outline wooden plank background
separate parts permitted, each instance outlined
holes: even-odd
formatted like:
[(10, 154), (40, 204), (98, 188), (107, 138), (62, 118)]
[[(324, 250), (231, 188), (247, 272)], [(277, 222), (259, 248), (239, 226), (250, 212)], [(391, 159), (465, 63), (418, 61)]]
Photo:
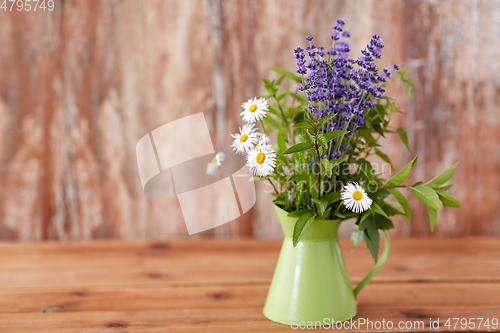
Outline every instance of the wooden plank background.
[[(241, 102), (264, 91), (259, 78), (272, 76), (267, 67), (279, 66), (294, 70), (293, 48), (311, 34), (320, 42), (327, 44), (334, 19), (345, 16), (355, 56), (374, 32), (381, 35), (386, 45), (381, 65), (401, 63), (410, 71), (415, 84), (415, 97), (406, 99), (402, 85), (393, 84), (390, 91), (408, 116), (395, 118), (395, 123), (407, 129), (413, 154), (409, 153), (396, 137), (390, 137), (384, 144), (396, 167), (403, 167), (414, 154), (421, 156), (410, 177), (410, 181), (426, 179), (459, 161), (451, 192), (461, 200), (463, 208), (439, 211), (435, 236), (500, 235), (500, 47), (500, 1), (412, 1), (382, 0), (377, 1), (199, 0), (97, 1), (56, 1), (53, 12), (0, 12), (0, 239), (17, 240), (119, 238), (134, 239), (183, 237), (188, 234), (176, 199), (149, 198), (142, 191), (135, 160), (135, 143), (147, 132), (170, 121), (202, 111), (206, 114), (215, 148), (226, 150), (230, 143), (229, 133), (241, 125), (239, 114)], [(196, 237), (226, 237), (239, 236), (276, 237), (281, 235), (268, 194), (259, 192), (257, 205), (240, 219)], [(402, 219), (396, 219), (393, 234), (404, 236), (430, 234), (426, 209), (415, 199), (411, 199), (414, 222), (411, 227)]]

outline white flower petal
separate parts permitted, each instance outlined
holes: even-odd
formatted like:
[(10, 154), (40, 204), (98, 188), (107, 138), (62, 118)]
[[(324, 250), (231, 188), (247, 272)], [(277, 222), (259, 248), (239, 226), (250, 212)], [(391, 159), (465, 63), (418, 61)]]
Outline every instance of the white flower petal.
[[(356, 213), (360, 213), (365, 211), (372, 205), (372, 200), (368, 196), (365, 191), (360, 185), (355, 182), (351, 182), (345, 185), (341, 193), (341, 198), (344, 202), (345, 207), (350, 210)], [(361, 199), (358, 200), (354, 198), (354, 194), (358, 190), (362, 195)]]
[[(245, 154), (249, 151), (254, 149), (258, 142), (261, 133), (255, 131), (254, 124), (246, 124), (240, 129), (240, 133), (230, 135), (234, 138), (231, 148), (236, 151), (237, 154)], [(244, 134), (247, 136), (245, 140), (241, 142), (241, 138)]]
[[(248, 153), (247, 165), (252, 173), (256, 176), (260, 176), (262, 177), (270, 175), (274, 170), (276, 166), (276, 153), (272, 146), (268, 144), (264, 144), (253, 150)], [(264, 159), (260, 164), (257, 160), (257, 158), (261, 153), (265, 155)]]
[[(242, 116), (244, 121), (248, 123), (253, 123), (260, 120), (265, 117), (268, 110), (268, 105), (267, 101), (263, 98), (254, 98), (247, 101), (243, 103), (242, 106), (244, 110), (240, 115)], [(252, 105), (256, 105), (256, 110), (250, 112), (250, 108)]]

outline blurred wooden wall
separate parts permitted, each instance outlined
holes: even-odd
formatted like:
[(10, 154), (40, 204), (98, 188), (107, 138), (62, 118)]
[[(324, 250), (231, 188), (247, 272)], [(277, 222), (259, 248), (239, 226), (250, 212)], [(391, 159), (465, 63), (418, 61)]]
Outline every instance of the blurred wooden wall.
[[(239, 115), (241, 102), (263, 92), (261, 78), (274, 75), (266, 68), (273, 66), (295, 69), (292, 51), (309, 34), (315, 35), (315, 42), (327, 44), (334, 20), (345, 16), (355, 56), (373, 34), (380, 34), (385, 43), (382, 65), (400, 63), (410, 71), (415, 83), (415, 97), (408, 101), (401, 84), (393, 84), (390, 92), (408, 115), (394, 120), (408, 131), (412, 154), (394, 137), (384, 143), (397, 168), (406, 164), (414, 154), (421, 156), (409, 180), (427, 179), (459, 161), (451, 192), (460, 199), (464, 208), (440, 210), (435, 236), (500, 235), (500, 1), (433, 1), (361, 0), (357, 1), (233, 0), (120, 0), (82, 1), (56, 1), (53, 12), (0, 12), (0, 238), (8, 240), (79, 239), (114, 237), (130, 239), (184, 237), (187, 233), (177, 199), (148, 198), (142, 191), (135, 156), (135, 143), (148, 131), (168, 122), (202, 110), (207, 115), (215, 149), (226, 149), (230, 143), (229, 133), (236, 131), (241, 122)], [(227, 237), (239, 235), (265, 237), (281, 236), (269, 195), (259, 191), (257, 205), (242, 218), (196, 237)], [(414, 221), (411, 227), (402, 219), (396, 219), (395, 235), (429, 235), (427, 211), (417, 200), (411, 200)]]

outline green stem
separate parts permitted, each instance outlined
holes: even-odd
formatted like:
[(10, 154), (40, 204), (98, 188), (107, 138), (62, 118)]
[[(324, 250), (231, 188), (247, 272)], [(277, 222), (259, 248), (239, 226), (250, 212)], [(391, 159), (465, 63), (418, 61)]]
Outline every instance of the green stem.
[(317, 139), (319, 129), (318, 127), (317, 129), (315, 125), (315, 132), (314, 131), (315, 142), (314, 146), (316, 153), (318, 157), (318, 200), (320, 200), (321, 196), (321, 166), (320, 168), (321, 162), (321, 157), (319, 151), (319, 143)]
[[(344, 134), (340, 139), (338, 143), (336, 151), (339, 151), (342, 144), (343, 140), (345, 136)], [(364, 101), (365, 97), (365, 92), (363, 92), (362, 96), (359, 102), (357, 106), (358, 108), (362, 101)], [(345, 130), (349, 131), (349, 126), (351, 121), (353, 117), (351, 116), (346, 126)]]
[(334, 211), (333, 216), (335, 216), (338, 211), (339, 213), (339, 210), (342, 205), (344, 201), (340, 201), (342, 202), (339, 202), (339, 204), (336, 210)]
[[(367, 151), (366, 150), (365, 155), (366, 156), (362, 157), (366, 159), (369, 155), (370, 154), (372, 149), (373, 149), (373, 147), (369, 147)], [(374, 139), (376, 142), (382, 137), (379, 133), (379, 136), (375, 139)]]
[(320, 163), (321, 159), (318, 146), (318, 142), (316, 139), (315, 144), (315, 148), (318, 158), (318, 201), (321, 197), (321, 172)]
[(263, 130), (263, 132), (267, 134), (267, 132), (264, 125), (263, 120), (262, 118), (260, 121), (260, 122), (262, 126)]
[(288, 123), (286, 117), (282, 108), (279, 101), (277, 100), (276, 95), (276, 91), (273, 96), (273, 97), (277, 104), (280, 112), (281, 114), (286, 127), (287, 127), (288, 130), (288, 126), (289, 128)]
[(291, 107), (292, 105), (292, 108), (295, 104), (295, 102), (297, 99), (298, 88), (297, 87), (293, 95), (293, 99)]
[[(349, 164), (352, 157), (354, 151), (354, 147), (351, 147), (351, 151), (350, 152), (347, 160), (347, 164)], [(357, 141), (359, 138), (361, 134), (360, 130), (359, 132), (358, 130), (357, 135), (355, 139)], [(351, 137), (348, 143), (348, 145), (351, 141)]]
[(276, 188), (274, 184), (272, 182), (270, 178), (268, 178), (268, 180), (272, 186), (276, 194), (278, 194), (279, 193)]
[(409, 188), (412, 186), (406, 185), (384, 185), (380, 187), (381, 189), (394, 188)]

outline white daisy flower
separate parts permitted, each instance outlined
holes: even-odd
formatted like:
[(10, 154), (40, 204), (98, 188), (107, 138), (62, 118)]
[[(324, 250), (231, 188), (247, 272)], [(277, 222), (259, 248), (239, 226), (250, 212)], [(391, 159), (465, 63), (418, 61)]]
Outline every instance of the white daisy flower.
[(265, 144), (270, 143), (270, 138), (266, 133), (262, 133), (260, 136), (259, 140), (255, 148), (256, 149), (258, 149), (261, 145)]
[(260, 120), (265, 117), (268, 110), (268, 104), (265, 98), (258, 98), (254, 97), (256, 98), (250, 99), (242, 104), (244, 111), (240, 113), (243, 117), (243, 120), (248, 123), (253, 123)]
[(344, 202), (346, 208), (356, 213), (360, 213), (365, 211), (372, 205), (372, 200), (368, 196), (365, 191), (358, 183), (354, 182), (350, 182), (344, 187), (341, 193), (341, 198)]
[(260, 133), (255, 131), (254, 124), (247, 124), (240, 128), (240, 133), (234, 134), (236, 135), (230, 134), (234, 139), (233, 143), (231, 147), (234, 151), (235, 149), (237, 154), (245, 154), (249, 151), (253, 149), (258, 142)]
[(256, 176), (264, 177), (270, 175), (273, 171), (276, 166), (276, 152), (271, 145), (263, 143), (258, 149), (252, 150), (248, 153), (247, 158), (247, 165), (251, 172)]
[(211, 162), (207, 164), (207, 168), (206, 173), (208, 175), (216, 175), (219, 167), (220, 167), (222, 161), (224, 160), (225, 156), (224, 152), (219, 152), (211, 161)]

